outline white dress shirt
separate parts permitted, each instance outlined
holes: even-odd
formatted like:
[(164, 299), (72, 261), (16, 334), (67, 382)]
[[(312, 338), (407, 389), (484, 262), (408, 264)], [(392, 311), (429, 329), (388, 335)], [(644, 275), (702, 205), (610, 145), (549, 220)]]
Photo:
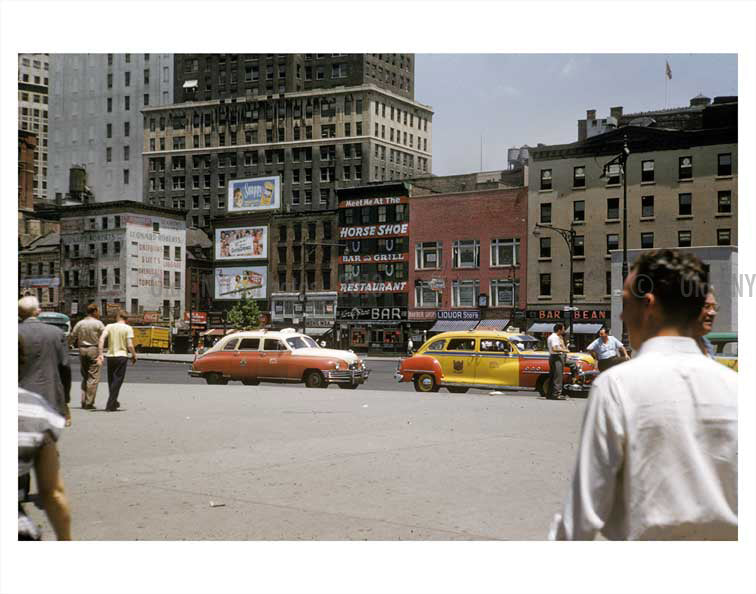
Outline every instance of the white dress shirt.
[(547, 343), (548, 350), (550, 354), (558, 354), (561, 352), (562, 344), (561, 337), (555, 332), (548, 336)]
[(633, 359), (603, 372), (593, 384), (585, 413), (574, 475), (563, 513), (555, 516), (548, 535), (550, 540), (592, 540), (599, 531), (609, 540), (737, 540), (737, 458), (738, 452), (737, 373), (703, 355), (692, 339), (681, 337), (656, 337), (646, 341)]

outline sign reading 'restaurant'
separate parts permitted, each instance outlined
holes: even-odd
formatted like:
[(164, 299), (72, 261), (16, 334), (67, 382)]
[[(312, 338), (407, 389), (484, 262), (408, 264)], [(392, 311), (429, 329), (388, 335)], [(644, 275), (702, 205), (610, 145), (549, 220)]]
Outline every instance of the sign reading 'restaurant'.
[(400, 197), (382, 197), (358, 199), (347, 200), (340, 202), (339, 207), (342, 208), (359, 208), (373, 206), (380, 206), (393, 205), (407, 203), (409, 199), (405, 196)]
[(367, 293), (406, 292), (407, 284), (406, 280), (399, 282), (372, 282), (340, 283), (339, 288), (339, 292)]
[(340, 239), (359, 238), (386, 237), (404, 236), (408, 235), (408, 223), (397, 223), (393, 224), (387, 224), (362, 226), (340, 227), (339, 234)]

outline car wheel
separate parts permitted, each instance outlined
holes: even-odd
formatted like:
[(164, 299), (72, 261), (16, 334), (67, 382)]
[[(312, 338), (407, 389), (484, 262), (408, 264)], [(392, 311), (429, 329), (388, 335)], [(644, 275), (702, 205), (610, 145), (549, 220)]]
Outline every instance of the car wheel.
[(243, 385), (254, 386), (259, 385), (259, 380), (245, 379), (242, 380)]
[(468, 392), (469, 388), (463, 387), (451, 387), (451, 386), (447, 388), (450, 393), (461, 394)]
[(224, 385), (228, 382), (222, 377), (221, 373), (213, 372), (205, 375), (205, 379), (207, 384), (214, 385)]
[(311, 388), (323, 388), (327, 387), (325, 380), (323, 376), (319, 371), (314, 370), (310, 371), (305, 375), (304, 380), (306, 387)]
[(542, 377), (538, 382), (536, 388), (540, 395), (545, 398), (548, 398), (551, 388), (551, 381), (550, 377)]
[(358, 384), (353, 384), (349, 383), (351, 384), (338, 384), (340, 389), (346, 389), (353, 390), (357, 388), (358, 386)]
[(436, 382), (434, 375), (429, 373), (423, 373), (415, 376), (414, 381), (415, 391), (426, 393), (436, 392), (440, 389)]

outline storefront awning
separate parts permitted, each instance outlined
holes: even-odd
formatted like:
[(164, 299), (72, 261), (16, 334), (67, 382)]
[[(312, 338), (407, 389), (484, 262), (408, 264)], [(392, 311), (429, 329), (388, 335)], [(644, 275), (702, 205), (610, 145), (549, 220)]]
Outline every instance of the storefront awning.
[(601, 324), (573, 324), (572, 330), (573, 334), (597, 334), (603, 325)]
[(432, 332), (438, 332), (459, 331), (472, 330), (478, 324), (478, 320), (470, 320), (466, 321), (458, 320), (438, 320), (429, 331)]
[(554, 323), (535, 323), (530, 326), (528, 330), (528, 334), (539, 333), (549, 333), (553, 332)]
[(196, 88), (198, 85), (198, 81), (196, 80), (186, 80), (183, 85), (183, 88)]
[(509, 319), (485, 319), (481, 320), (476, 329), (504, 330), (509, 323)]

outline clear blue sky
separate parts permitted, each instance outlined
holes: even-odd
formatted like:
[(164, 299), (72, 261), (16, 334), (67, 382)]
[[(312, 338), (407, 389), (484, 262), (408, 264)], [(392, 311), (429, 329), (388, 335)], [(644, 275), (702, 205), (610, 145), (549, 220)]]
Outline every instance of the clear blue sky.
[(722, 95), (737, 95), (737, 55), (731, 54), (416, 54), (415, 100), (433, 108), (433, 173), (439, 176), (480, 171), (480, 139), (483, 135), (483, 170), (506, 169), (506, 150), (514, 146), (573, 142), (577, 140), (577, 120), (585, 117), (586, 109), (597, 109), (597, 117), (609, 116), (609, 107), (623, 105), (625, 113), (665, 108), (665, 60), (669, 60), (672, 76), (666, 87), (668, 107), (689, 105), (689, 99), (701, 93), (711, 98)]

